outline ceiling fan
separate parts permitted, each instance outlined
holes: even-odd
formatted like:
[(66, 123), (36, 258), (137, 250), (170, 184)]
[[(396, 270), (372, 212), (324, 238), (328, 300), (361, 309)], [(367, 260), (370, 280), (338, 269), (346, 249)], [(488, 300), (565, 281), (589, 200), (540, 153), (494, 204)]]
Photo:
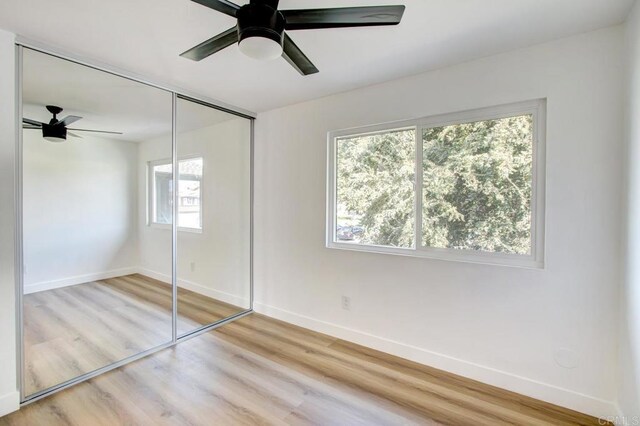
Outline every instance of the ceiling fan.
[(184, 52), (180, 56), (199, 61), (237, 42), (241, 51), (248, 56), (258, 59), (274, 59), (282, 55), (297, 70), (303, 75), (316, 74), (318, 70), (285, 32), (285, 30), (298, 30), (389, 25), (399, 25), (405, 9), (403, 5), (290, 10), (278, 10), (279, 0), (252, 0), (241, 7), (227, 0), (191, 0), (237, 19), (237, 25)]
[(57, 115), (63, 111), (63, 108), (51, 105), (47, 105), (46, 108), (54, 117), (47, 123), (41, 122), (23, 117), (23, 129), (37, 129), (42, 130), (43, 138), (51, 142), (65, 142), (67, 135), (80, 138), (81, 136), (67, 131), (70, 130), (84, 132), (111, 134), (122, 134), (121, 132), (117, 132), (96, 130), (75, 128), (67, 128), (68, 125), (82, 119), (82, 117), (70, 115), (61, 120), (57, 120)]

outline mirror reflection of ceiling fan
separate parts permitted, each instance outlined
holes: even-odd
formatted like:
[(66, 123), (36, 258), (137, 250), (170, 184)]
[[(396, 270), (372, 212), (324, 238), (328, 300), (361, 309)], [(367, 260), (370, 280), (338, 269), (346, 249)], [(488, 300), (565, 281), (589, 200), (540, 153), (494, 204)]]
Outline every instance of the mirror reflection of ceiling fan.
[(54, 117), (47, 123), (41, 122), (23, 117), (23, 129), (36, 129), (41, 130), (44, 139), (51, 142), (62, 142), (66, 141), (67, 135), (74, 137), (81, 138), (81, 136), (71, 132), (67, 130), (72, 130), (75, 132), (88, 132), (106, 134), (115, 134), (119, 135), (123, 133), (121, 132), (105, 131), (99, 130), (75, 128), (70, 128), (67, 126), (83, 118), (82, 117), (70, 115), (61, 120), (57, 120), (57, 115), (63, 111), (63, 108), (51, 105), (47, 105), (46, 108)]

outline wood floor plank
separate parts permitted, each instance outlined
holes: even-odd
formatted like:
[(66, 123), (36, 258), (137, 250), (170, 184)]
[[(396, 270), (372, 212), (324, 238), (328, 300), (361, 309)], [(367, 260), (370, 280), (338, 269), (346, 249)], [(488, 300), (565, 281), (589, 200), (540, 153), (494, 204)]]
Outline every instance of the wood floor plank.
[[(287, 424), (296, 425), (589, 425), (605, 424), (595, 418), (328, 336), (317, 333), (257, 314), (252, 314), (212, 331), (26, 406), (16, 413), (0, 418), (0, 425), (221, 425)], [(89, 295), (80, 292), (71, 303), (60, 300), (58, 293), (49, 301), (41, 296), (32, 300), (28, 308), (43, 313), (32, 317), (34, 326), (31, 338), (35, 346), (43, 344), (54, 345), (58, 356), (40, 360), (43, 368), (56, 369), (63, 368), (65, 353), (80, 354), (93, 349), (91, 339), (80, 338), (72, 345), (67, 339), (81, 331), (71, 328), (68, 332), (50, 325), (35, 325), (49, 309), (75, 305)], [(122, 322), (113, 322), (113, 331), (136, 318), (136, 310), (146, 293), (157, 286), (137, 275), (116, 279), (112, 286), (94, 288), (109, 301), (107, 310), (96, 309), (105, 321), (110, 312), (122, 313)], [(153, 306), (145, 305), (141, 316), (157, 324), (170, 296), (161, 286), (158, 293), (150, 297)], [(206, 315), (198, 314), (185, 320), (193, 322), (225, 313), (229, 306), (219, 305)], [(202, 304), (189, 294), (190, 302), (184, 305), (196, 310), (202, 309)], [(104, 352), (109, 355), (123, 348), (117, 347)], [(66, 368), (83, 369), (84, 365), (78, 364)], [(88, 314), (80, 310), (79, 316)]]
[[(496, 413), (492, 412), (485, 413), (471, 410), (466, 406), (447, 399), (446, 396), (431, 392), (416, 392), (401, 386), (397, 382), (376, 377), (356, 365), (345, 365), (335, 361), (329, 352), (308, 349), (298, 342), (292, 344), (287, 336), (267, 332), (260, 335), (247, 334), (247, 327), (241, 328), (234, 324), (236, 330), (230, 331), (231, 326), (219, 331), (232, 342), (248, 350), (258, 352), (292, 368), (305, 371), (320, 380), (327, 381), (334, 387), (347, 390), (355, 394), (368, 396), (380, 404), (390, 401), (407, 409), (420, 413), (426, 417), (440, 422), (454, 418), (457, 424), (467, 424), (472, 421), (483, 424), (502, 424)], [(275, 352), (271, 351), (274, 347), (280, 349)]]
[[(25, 295), (24, 306), (25, 391), (27, 395), (95, 370), (128, 357), (171, 341), (172, 313), (172, 290), (169, 284), (138, 274), (124, 276)], [(244, 309), (180, 288), (178, 292), (178, 331), (182, 334), (240, 312)]]

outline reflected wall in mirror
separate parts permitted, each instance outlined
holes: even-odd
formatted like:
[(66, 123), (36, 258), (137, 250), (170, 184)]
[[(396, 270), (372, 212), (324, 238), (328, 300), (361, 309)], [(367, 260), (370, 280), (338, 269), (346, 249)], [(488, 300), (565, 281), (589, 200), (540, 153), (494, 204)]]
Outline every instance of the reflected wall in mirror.
[[(23, 225), (23, 322), (24, 368), (22, 392), (25, 397), (171, 341), (172, 337), (172, 288), (171, 284), (172, 232), (154, 233), (147, 225), (147, 179), (151, 174), (156, 180), (155, 192), (160, 198), (153, 217), (162, 226), (172, 226), (171, 170), (161, 166), (151, 169), (145, 158), (172, 158), (172, 93), (29, 49), (23, 49), (23, 135), (22, 139)], [(148, 274), (161, 266), (170, 270), (164, 275)]]
[(250, 309), (250, 262), (251, 240), (250, 231), (251, 121), (187, 99), (177, 98), (177, 150), (179, 169), (177, 204), (178, 230), (177, 247), (178, 319), (178, 335), (182, 335)]

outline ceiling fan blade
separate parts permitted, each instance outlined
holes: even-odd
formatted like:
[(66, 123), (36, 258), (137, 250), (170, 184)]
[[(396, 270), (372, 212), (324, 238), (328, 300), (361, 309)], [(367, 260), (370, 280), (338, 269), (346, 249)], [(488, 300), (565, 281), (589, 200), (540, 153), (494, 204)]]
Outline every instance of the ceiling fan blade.
[(33, 126), (40, 127), (41, 127), (43, 123), (38, 121), (26, 118), (24, 118), (22, 119), (23, 123)]
[(82, 117), (70, 115), (68, 116), (62, 120), (61, 120), (54, 124), (57, 125), (62, 125), (66, 127), (67, 126), (81, 119), (82, 119)]
[(316, 29), (350, 27), (392, 25), (396, 25), (400, 23), (405, 9), (403, 5), (389, 6), (348, 7), (342, 8), (313, 9), (283, 10), (280, 11), (284, 16), (286, 20), (286, 30), (292, 30)]
[(234, 17), (236, 17), (236, 13), (240, 6), (226, 0), (191, 0), (197, 3), (210, 8), (227, 15)]
[(283, 56), (287, 61), (290, 64), (301, 74), (306, 75), (317, 73), (320, 71), (315, 66), (298, 47), (286, 33), (284, 36), (283, 51)]
[(217, 35), (182, 53), (180, 56), (197, 61), (199, 61), (233, 44), (238, 42), (238, 36), (237, 27), (234, 26), (226, 31)]
[(40, 127), (28, 125), (23, 125), (22, 129), (31, 129), (42, 130), (42, 128)]
[(81, 138), (83, 137), (79, 135), (71, 132), (67, 132), (67, 135), (70, 136), (77, 138)]
[(120, 132), (109, 131), (93, 130), (89, 129), (71, 128), (66, 129), (68, 130), (79, 131), (97, 133), (111, 134), (115, 134), (120, 135), (124, 133)]

